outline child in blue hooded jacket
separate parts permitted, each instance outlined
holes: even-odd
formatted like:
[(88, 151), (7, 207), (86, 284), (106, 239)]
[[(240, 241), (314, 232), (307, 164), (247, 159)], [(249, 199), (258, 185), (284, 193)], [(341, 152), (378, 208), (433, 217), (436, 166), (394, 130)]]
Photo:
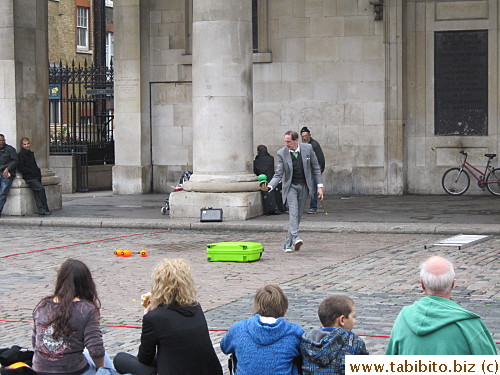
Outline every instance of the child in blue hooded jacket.
[(237, 360), (235, 375), (297, 375), (299, 370), (294, 361), (300, 354), (300, 341), (304, 330), (298, 325), (285, 320), (284, 316), (288, 308), (288, 299), (279, 286), (273, 285), (268, 285), (258, 290), (254, 298), (254, 304), (253, 311), (255, 315), (248, 319), (234, 323), (220, 343), (222, 351), (227, 354), (233, 353)]

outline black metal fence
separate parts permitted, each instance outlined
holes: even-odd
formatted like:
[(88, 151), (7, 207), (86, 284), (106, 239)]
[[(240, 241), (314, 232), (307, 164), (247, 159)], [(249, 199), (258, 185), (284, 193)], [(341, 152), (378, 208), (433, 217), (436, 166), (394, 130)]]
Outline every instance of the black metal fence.
[[(74, 62), (70, 66), (61, 64), (49, 64), (49, 114), (50, 154), (71, 155), (74, 150), (87, 150), (86, 158), (88, 165), (114, 164), (114, 99), (113, 101), (114, 75), (113, 67), (87, 65), (86, 60), (83, 66)], [(74, 148), (70, 146), (86, 146)]]

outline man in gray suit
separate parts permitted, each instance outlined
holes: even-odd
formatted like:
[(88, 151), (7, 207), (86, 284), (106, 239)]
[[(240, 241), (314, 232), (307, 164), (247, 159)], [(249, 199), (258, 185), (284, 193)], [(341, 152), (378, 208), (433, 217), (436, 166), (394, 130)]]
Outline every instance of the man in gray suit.
[(314, 183), (317, 187), (318, 199), (323, 200), (323, 187), (320, 166), (314, 150), (310, 144), (299, 144), (298, 140), (299, 136), (297, 132), (290, 130), (284, 134), (285, 146), (278, 151), (278, 163), (274, 176), (271, 180), (268, 185), (269, 190), (274, 189), (282, 180), (283, 186), (282, 194), (284, 203), (288, 203), (290, 224), (285, 240), (283, 251), (287, 253), (300, 250), (303, 241), (299, 236), (299, 224), (308, 198), (314, 191)]

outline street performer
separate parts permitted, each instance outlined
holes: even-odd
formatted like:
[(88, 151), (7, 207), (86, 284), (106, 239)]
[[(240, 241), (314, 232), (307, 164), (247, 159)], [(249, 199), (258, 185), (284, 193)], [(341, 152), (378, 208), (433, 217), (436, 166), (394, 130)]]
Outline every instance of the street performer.
[(277, 153), (278, 159), (277, 167), (274, 175), (268, 185), (268, 190), (274, 190), (281, 180), (283, 183), (283, 188), (282, 192), (283, 202), (288, 204), (289, 212), (289, 225), (288, 232), (285, 239), (283, 250), (286, 254), (295, 251), (299, 251), (304, 241), (299, 237), (299, 225), (307, 200), (313, 194), (315, 185), (317, 185), (318, 199), (323, 200), (323, 186), (320, 166), (315, 153), (311, 145), (305, 143), (299, 144), (299, 136), (297, 132), (290, 130), (285, 133), (284, 137), (285, 147), (281, 148)]

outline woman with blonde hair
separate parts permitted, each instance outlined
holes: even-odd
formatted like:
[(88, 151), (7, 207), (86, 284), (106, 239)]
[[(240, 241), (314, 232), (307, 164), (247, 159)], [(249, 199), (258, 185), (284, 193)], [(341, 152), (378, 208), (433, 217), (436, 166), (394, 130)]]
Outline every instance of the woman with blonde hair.
[(153, 270), (151, 296), (144, 317), (139, 351), (137, 358), (127, 353), (118, 353), (114, 360), (115, 368), (121, 373), (131, 373), (135, 375), (147, 375), (151, 374), (168, 375), (215, 375), (222, 374), (222, 369), (209, 336), (207, 323), (202, 308), (196, 300), (196, 292), (189, 265), (183, 259), (165, 259)]

